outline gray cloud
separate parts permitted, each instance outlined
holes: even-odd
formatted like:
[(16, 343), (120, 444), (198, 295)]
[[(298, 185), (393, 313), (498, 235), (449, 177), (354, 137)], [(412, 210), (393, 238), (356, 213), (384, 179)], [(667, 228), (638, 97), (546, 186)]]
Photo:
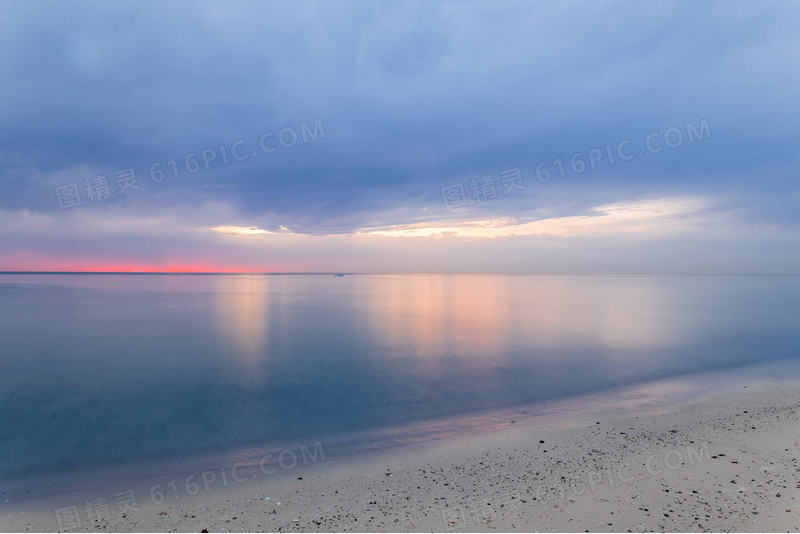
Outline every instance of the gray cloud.
[[(598, 205), (647, 196), (695, 195), (718, 198), (713, 209), (733, 210), (741, 220), (790, 228), (797, 226), (799, 116), (797, 102), (800, 7), (793, 3), (679, 2), (669, 4), (541, 2), (341, 2), (125, 3), (6, 1), (0, 28), (0, 147), (0, 207), (59, 214), (52, 187), (129, 167), (135, 168), (143, 189), (78, 209), (101, 210), (124, 208), (126, 216), (169, 210), (179, 204), (227, 202), (242, 221), (268, 228), (281, 225), (312, 234), (349, 232), (361, 227), (463, 218), (564, 216), (583, 213)], [(534, 172), (542, 162), (554, 173), (554, 160), (630, 139), (637, 148), (648, 134), (701, 121), (707, 118), (713, 138), (610, 166), (606, 156), (596, 170), (539, 183)], [(260, 135), (315, 122), (323, 122), (326, 138), (223, 166), (218, 158), (208, 170), (155, 184), (147, 174), (153, 162), (165, 170), (171, 157), (181, 166), (186, 155), (245, 139), (248, 152), (257, 152)], [(492, 175), (519, 166), (529, 186), (524, 192), (450, 212), (443, 208), (440, 187), (486, 174)]]

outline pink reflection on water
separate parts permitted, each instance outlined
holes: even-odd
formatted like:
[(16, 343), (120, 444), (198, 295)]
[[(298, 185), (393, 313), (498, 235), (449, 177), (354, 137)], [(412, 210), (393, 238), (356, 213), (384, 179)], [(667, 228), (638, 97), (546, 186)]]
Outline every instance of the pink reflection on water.
[(216, 276), (214, 286), (216, 310), (216, 326), (222, 336), (230, 341), (231, 353), (236, 359), (238, 364), (237, 369), (244, 385), (258, 383), (264, 379), (267, 370), (269, 321), (269, 301), (270, 277), (259, 275)]

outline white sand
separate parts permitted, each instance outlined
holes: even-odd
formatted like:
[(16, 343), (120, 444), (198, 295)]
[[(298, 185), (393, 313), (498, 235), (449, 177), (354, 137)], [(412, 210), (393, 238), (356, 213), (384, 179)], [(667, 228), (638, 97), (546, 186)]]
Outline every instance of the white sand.
[(3, 531), (57, 531), (56, 511), (75, 503), (82, 523), (69, 531), (239, 532), (244, 531), (688, 531), (739, 531), (800, 532), (800, 389), (795, 384), (744, 389), (632, 415), (574, 418), (570, 424), (517, 422), (490, 434), (478, 434), (424, 450), (404, 450), (357, 460), (318, 459), (253, 481), (223, 485), (216, 479), (207, 492), (201, 486), (197, 494), (189, 497), (181, 486), (179, 499), (171, 498), (168, 487), (159, 486), (167, 495), (160, 505), (140, 497), (122, 518), (114, 496), (107, 494), (108, 517), (88, 521), (84, 507), (86, 494), (74, 493), (26, 503), (23, 495), (13, 495), (0, 508)]

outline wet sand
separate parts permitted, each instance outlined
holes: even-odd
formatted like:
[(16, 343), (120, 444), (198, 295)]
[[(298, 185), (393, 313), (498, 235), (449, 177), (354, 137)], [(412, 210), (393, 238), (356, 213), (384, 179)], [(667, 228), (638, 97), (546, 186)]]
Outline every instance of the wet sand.
[(358, 459), (337, 459), (313, 448), (284, 455), (279, 467), (261, 466), (271, 475), (251, 479), (244, 469), (203, 474), (175, 483), (176, 492), (166, 484), (159, 485), (154, 495), (138, 492), (135, 502), (123, 490), (93, 499), (81, 492), (28, 502), (19, 495), (3, 494), (0, 522), (3, 531), (100, 531), (185, 532), (298, 531), (604, 531), (731, 531), (800, 532), (800, 387), (795, 383), (759, 383), (712, 396), (620, 415), (596, 413), (559, 422), (508, 421), (504, 428), (491, 433), (477, 432), (422, 449), (392, 450)]

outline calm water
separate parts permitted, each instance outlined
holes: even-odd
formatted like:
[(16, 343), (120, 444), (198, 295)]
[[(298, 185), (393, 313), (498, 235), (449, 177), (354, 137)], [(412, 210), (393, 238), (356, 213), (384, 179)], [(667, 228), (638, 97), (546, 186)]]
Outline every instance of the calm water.
[(340, 278), (325, 275), (0, 275), (0, 477), (6, 478), (297, 439), (317, 440), (344, 433), (411, 423), (558, 398), (699, 371), (732, 367), (784, 358), (800, 358), (800, 277), (628, 276), (359, 275)]

